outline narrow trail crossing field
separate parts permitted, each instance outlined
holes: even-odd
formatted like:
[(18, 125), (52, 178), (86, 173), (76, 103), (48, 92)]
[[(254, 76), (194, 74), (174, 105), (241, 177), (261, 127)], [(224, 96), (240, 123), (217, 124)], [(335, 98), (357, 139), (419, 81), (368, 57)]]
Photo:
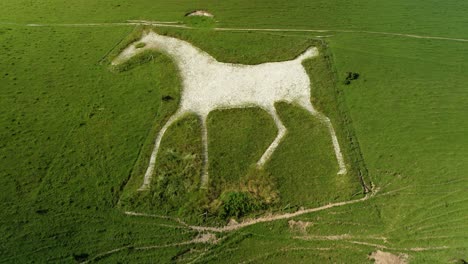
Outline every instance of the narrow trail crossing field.
[[(280, 220), (288, 219), (299, 216), (305, 214), (326, 210), (331, 208), (338, 207), (363, 202), (373, 197), (375, 197), (378, 192), (378, 189), (373, 193), (369, 193), (365, 196), (359, 199), (344, 201), (342, 202), (332, 203), (319, 207), (306, 209), (302, 209), (292, 213), (279, 214), (266, 216), (253, 219), (249, 219), (243, 222), (219, 227), (199, 226), (189, 225), (177, 218), (172, 218), (165, 216), (155, 215), (130, 211), (123, 212), (127, 215), (130, 216), (153, 217), (157, 218), (170, 219), (187, 228), (198, 231), (203, 232), (207, 231), (220, 233), (225, 232), (229, 232), (237, 230), (253, 225), (260, 223), (269, 222)], [(379, 196), (385, 195), (390, 193), (382, 194)]]
[[(378, 35), (385, 35), (409, 38), (424, 39), (441, 40), (461, 42), (468, 42), (468, 38), (453, 38), (441, 36), (433, 36), (413, 34), (408, 33), (388, 32), (371, 31), (361, 30), (333, 29), (303, 29), (281, 28), (227, 28), (217, 27), (213, 30), (222, 31), (254, 31), (277, 32), (296, 32), (331, 33), (333, 32), (338, 33), (356, 33)], [(157, 27), (166, 27), (190, 29), (196, 29), (196, 28), (184, 25), (176, 21), (158, 21), (136, 20), (128, 20), (127, 22), (109, 23), (33, 23), (25, 24), (5, 22), (0, 23), (0, 25), (10, 25), (32, 27), (101, 27), (124, 26), (147, 25)], [(316, 36), (319, 37), (331, 37), (329, 36)]]

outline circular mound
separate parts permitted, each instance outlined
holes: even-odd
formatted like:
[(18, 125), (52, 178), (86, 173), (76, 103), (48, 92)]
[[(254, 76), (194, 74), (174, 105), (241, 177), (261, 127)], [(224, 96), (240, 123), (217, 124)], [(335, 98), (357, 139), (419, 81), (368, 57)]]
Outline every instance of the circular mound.
[(191, 12), (190, 12), (185, 15), (186, 16), (188, 17), (193, 16), (209, 17), (213, 18), (214, 16), (214, 15), (205, 10), (196, 10)]

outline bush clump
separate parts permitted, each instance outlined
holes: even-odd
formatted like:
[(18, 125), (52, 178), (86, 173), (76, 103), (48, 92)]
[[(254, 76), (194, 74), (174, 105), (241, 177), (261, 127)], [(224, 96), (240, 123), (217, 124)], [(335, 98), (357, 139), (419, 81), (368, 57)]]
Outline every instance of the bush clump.
[(89, 255), (90, 254), (85, 253), (81, 253), (77, 254), (73, 253), (73, 259), (74, 257), (75, 261), (80, 262), (86, 261), (88, 259)]
[(346, 85), (352, 84), (351, 83), (351, 81), (356, 80), (358, 79), (360, 75), (359, 73), (351, 72), (347, 72), (346, 75), (346, 77), (344, 81), (342, 82)]
[(222, 194), (220, 198), (222, 203), (220, 209), (220, 216), (224, 218), (232, 217), (236, 217), (238, 218), (243, 216), (250, 212), (257, 210), (261, 207), (251, 195), (246, 192), (242, 192), (230, 191)]
[(226, 219), (232, 217), (240, 218), (252, 212), (259, 210), (263, 210), (276, 203), (279, 201), (279, 195), (273, 177), (262, 169), (255, 168), (251, 168), (245, 176), (241, 178), (240, 185), (236, 188), (224, 191), (214, 203), (215, 207), (218, 212), (219, 217)]

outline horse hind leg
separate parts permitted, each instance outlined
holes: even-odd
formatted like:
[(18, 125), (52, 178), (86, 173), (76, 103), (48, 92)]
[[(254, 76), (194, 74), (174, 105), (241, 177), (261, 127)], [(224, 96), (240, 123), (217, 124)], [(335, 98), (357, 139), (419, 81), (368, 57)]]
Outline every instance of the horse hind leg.
[(154, 146), (147, 169), (145, 174), (143, 183), (139, 189), (137, 190), (140, 191), (144, 191), (149, 189), (150, 187), (153, 174), (156, 162), (157, 155), (159, 150), (162, 139), (165, 133), (170, 126), (178, 119), (183, 115), (183, 111), (178, 111), (169, 118), (168, 120), (158, 133), (158, 134), (155, 141)]
[(202, 116), (200, 117), (201, 121), (202, 142), (203, 146), (203, 168), (201, 178), (201, 183), (200, 188), (203, 189), (207, 189), (208, 187), (209, 175), (209, 166), (208, 145), (208, 133), (206, 121), (207, 116)]
[(257, 162), (257, 166), (262, 168), (264, 164), (269, 160), (276, 149), (286, 134), (287, 133), (287, 129), (286, 128), (281, 121), (278, 115), (274, 106), (271, 106), (271, 107), (267, 109), (268, 113), (270, 114), (274, 121), (277, 127), (278, 131), (276, 138), (274, 140), (263, 154), (259, 161)]
[(310, 101), (308, 98), (301, 101), (300, 104), (303, 108), (307, 110), (310, 114), (316, 117), (322, 122), (325, 124), (328, 130), (331, 137), (334, 150), (337, 161), (339, 166), (339, 170), (337, 174), (341, 175), (347, 173), (347, 169), (344, 161), (340, 146), (333, 126), (329, 118), (323, 114), (315, 110)]

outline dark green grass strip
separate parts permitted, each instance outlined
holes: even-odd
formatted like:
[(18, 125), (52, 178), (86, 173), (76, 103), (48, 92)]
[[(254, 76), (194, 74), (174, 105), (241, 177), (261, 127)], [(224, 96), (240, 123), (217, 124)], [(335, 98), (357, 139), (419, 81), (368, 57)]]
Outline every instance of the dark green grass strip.
[(317, 109), (329, 117), (334, 125), (342, 149), (345, 154), (344, 157), (346, 162), (351, 165), (348, 173), (356, 176), (360, 183), (365, 193), (371, 190), (372, 186), (368, 173), (365, 162), (360, 149), (358, 140), (353, 127), (351, 116), (349, 115), (343, 92), (338, 87), (338, 79), (336, 71), (333, 65), (333, 56), (326, 42), (321, 42), (320, 49), (321, 55), (305, 62), (304, 64), (308, 72), (311, 79), (312, 88), (311, 92), (312, 96), (312, 102)]

